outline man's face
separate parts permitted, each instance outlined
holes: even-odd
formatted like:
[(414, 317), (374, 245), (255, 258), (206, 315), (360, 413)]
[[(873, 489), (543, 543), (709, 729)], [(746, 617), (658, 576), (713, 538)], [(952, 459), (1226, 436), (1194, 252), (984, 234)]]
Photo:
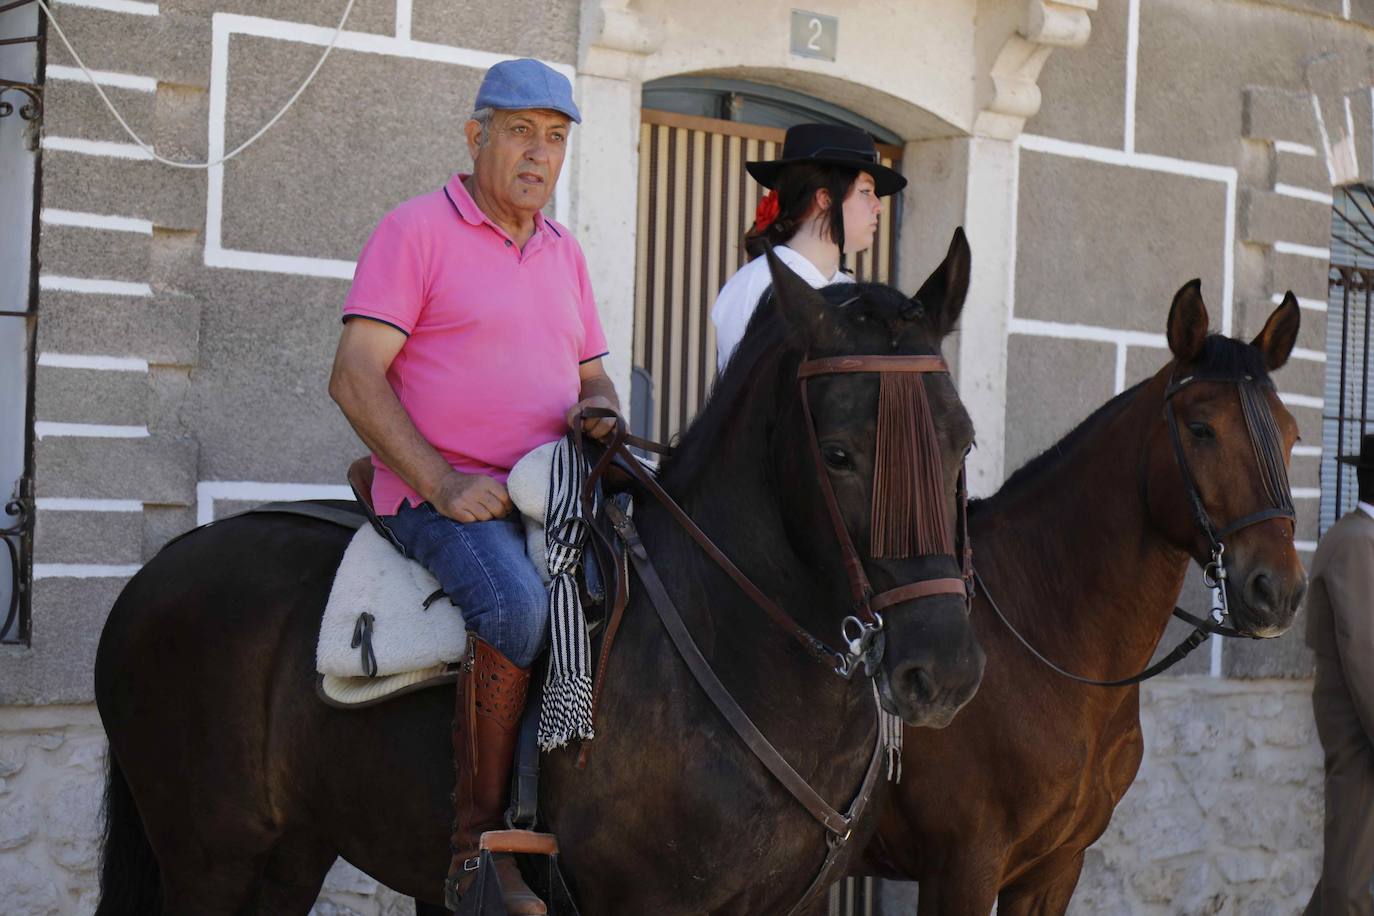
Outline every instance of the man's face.
[(473, 161), (473, 175), (484, 196), (498, 207), (532, 213), (543, 209), (551, 197), (565, 157), (570, 126), (570, 118), (558, 112), (540, 109), (494, 111), (485, 142), (479, 146), (480, 131), (476, 122), (467, 122), (467, 137)]

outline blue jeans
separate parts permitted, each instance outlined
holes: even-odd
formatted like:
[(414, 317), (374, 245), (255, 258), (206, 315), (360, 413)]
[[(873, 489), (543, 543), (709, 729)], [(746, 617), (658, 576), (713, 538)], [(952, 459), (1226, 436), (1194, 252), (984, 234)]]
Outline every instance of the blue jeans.
[(527, 554), (524, 530), (518, 515), (490, 521), (462, 524), (439, 514), (428, 502), (414, 508), (404, 501), (397, 514), (380, 518), (408, 557), (423, 564), (435, 577), (461, 613), (467, 626), (521, 668), (528, 668), (543, 649), (548, 629), (548, 596), (542, 581)]

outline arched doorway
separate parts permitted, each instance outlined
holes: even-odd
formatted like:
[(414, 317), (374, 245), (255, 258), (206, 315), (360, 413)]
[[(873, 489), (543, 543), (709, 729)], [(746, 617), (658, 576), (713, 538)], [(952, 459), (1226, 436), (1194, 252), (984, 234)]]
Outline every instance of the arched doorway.
[[(634, 348), (636, 421), (663, 442), (682, 429), (703, 403), (716, 373), (715, 338), (708, 312), (718, 290), (746, 260), (741, 240), (752, 223), (762, 189), (745, 173), (744, 162), (776, 157), (788, 125), (809, 122), (827, 122), (859, 127), (875, 137), (884, 164), (901, 169), (901, 149), (898, 136), (858, 115), (800, 93), (755, 83), (711, 78), (673, 77), (644, 84), (640, 134)], [(889, 282), (896, 272), (899, 197), (884, 209), (875, 246), (851, 263), (856, 279)]]

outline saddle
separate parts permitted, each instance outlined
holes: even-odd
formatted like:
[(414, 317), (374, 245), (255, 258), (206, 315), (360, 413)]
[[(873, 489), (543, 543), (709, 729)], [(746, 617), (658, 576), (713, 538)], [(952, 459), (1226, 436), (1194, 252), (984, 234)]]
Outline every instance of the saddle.
[[(348, 505), (347, 526), (357, 530), (339, 565), (323, 616), (316, 654), (317, 694), (327, 704), (343, 708), (359, 708), (384, 702), (414, 691), (453, 683), (466, 647), (466, 628), (437, 581), (422, 565), (408, 558), (371, 502), (372, 466), (366, 457), (351, 464), (347, 476), (356, 501)], [(530, 453), (513, 471), (508, 486), (525, 522), (528, 555), (547, 586), (546, 540), (543, 524), (549, 489), (552, 449), (552, 443)], [(606, 563), (587, 550), (575, 580), (592, 636), (603, 621), (606, 595), (599, 570)], [(287, 511), (344, 524), (312, 503), (291, 503), (260, 507), (258, 511)]]

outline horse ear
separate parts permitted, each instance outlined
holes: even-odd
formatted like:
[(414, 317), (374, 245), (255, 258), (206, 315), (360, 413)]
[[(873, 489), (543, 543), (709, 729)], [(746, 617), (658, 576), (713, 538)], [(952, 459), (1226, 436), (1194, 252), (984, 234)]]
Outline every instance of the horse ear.
[(1259, 334), (1252, 340), (1251, 345), (1260, 349), (1264, 357), (1266, 368), (1270, 371), (1274, 371), (1282, 367), (1287, 361), (1296, 342), (1300, 326), (1300, 311), (1297, 300), (1292, 291), (1287, 291), (1281, 303), (1269, 317)]
[(944, 259), (912, 298), (913, 302), (927, 311), (932, 318), (941, 338), (949, 334), (960, 317), (970, 283), (971, 251), (962, 227), (958, 227), (954, 231), (948, 251)]
[(822, 316), (827, 303), (820, 294), (781, 261), (770, 244), (765, 250), (765, 255), (772, 279), (773, 294), (778, 310), (788, 325), (809, 339), (813, 329)]
[(1208, 332), (1208, 314), (1200, 292), (1201, 279), (1194, 279), (1185, 284), (1174, 297), (1167, 323), (1167, 339), (1170, 350), (1181, 364), (1193, 361), (1201, 354)]

